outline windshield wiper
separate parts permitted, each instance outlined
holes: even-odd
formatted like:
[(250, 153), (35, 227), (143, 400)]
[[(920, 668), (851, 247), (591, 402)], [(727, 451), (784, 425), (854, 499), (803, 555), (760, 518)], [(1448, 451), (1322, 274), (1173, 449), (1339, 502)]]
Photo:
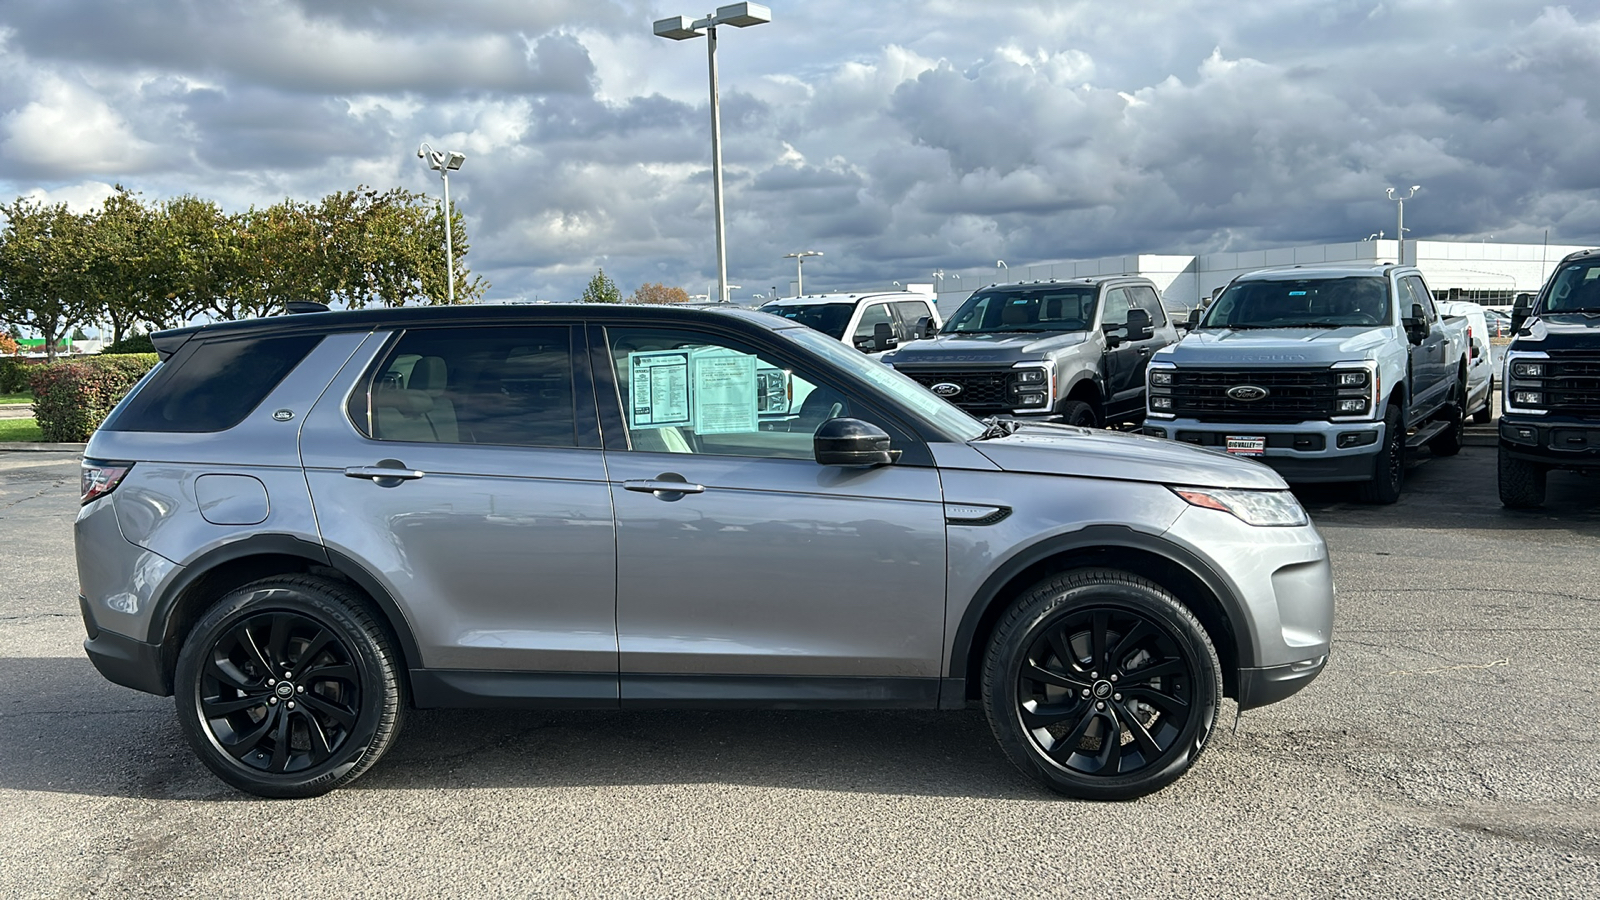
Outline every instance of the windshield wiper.
[(991, 416), (981, 420), (981, 424), (985, 425), (985, 430), (976, 440), (984, 440), (1008, 436), (1020, 428), (1022, 423), (1016, 420), (1008, 419), (1003, 419), (997, 416)]

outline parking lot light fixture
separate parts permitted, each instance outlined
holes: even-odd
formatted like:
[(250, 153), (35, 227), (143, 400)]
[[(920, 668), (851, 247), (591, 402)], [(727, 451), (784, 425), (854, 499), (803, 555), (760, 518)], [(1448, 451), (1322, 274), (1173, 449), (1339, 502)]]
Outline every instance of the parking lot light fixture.
[(1397, 196), (1397, 189), (1391, 187), (1386, 189), (1386, 194), (1389, 199), (1397, 202), (1397, 236), (1399, 248), (1398, 264), (1405, 265), (1404, 247), (1406, 230), (1403, 223), (1404, 201), (1413, 198), (1420, 189), (1420, 185), (1412, 185), (1405, 197)]
[(653, 33), (660, 37), (681, 41), (704, 35), (708, 41), (714, 208), (719, 295), (718, 300), (725, 303), (728, 299), (722, 171), (720, 140), (720, 115), (716, 61), (717, 25), (728, 25), (741, 28), (771, 22), (771, 10), (762, 4), (742, 2), (719, 7), (715, 14), (691, 21), (688, 17), (678, 16), (657, 20), (653, 23)]
[(443, 185), (445, 244), (447, 267), (447, 295), (449, 304), (454, 305), (453, 236), (453, 227), (448, 178), (449, 172), (458, 171), (464, 162), (466, 156), (458, 151), (436, 151), (427, 143), (423, 141), (417, 152), (417, 156), (427, 161), (430, 169), (439, 172)]
[(819, 257), (825, 254), (821, 251), (807, 250), (785, 254), (783, 258), (787, 259), (791, 258), (796, 259), (797, 271), (796, 296), (803, 296), (803, 260), (807, 257)]

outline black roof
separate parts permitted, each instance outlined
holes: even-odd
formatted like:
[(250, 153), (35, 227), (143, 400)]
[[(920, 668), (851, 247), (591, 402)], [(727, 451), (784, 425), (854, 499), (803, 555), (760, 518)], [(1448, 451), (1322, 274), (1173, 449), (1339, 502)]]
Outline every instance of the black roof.
[(601, 304), (569, 302), (558, 303), (428, 306), (311, 312), (195, 325), (154, 333), (151, 340), (164, 360), (192, 338), (215, 339), (406, 328), (433, 325), (472, 325), (523, 324), (545, 321), (593, 321), (599, 323), (619, 321), (661, 323), (720, 323), (750, 330), (772, 331), (806, 327), (778, 317), (729, 304)]

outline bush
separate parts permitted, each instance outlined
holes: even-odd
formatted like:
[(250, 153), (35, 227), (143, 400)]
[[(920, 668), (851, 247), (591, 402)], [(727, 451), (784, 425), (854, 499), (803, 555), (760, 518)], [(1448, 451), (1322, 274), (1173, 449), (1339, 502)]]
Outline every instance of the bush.
[(30, 382), (35, 398), (33, 408), (44, 442), (85, 442), (119, 401), (158, 361), (156, 354), (126, 354), (122, 355), (100, 355), (30, 367)]
[(22, 361), (17, 359), (0, 358), (0, 394), (11, 394), (20, 393), (28, 389), (30, 366)]
[(139, 334), (125, 337), (118, 341), (108, 344), (100, 351), (100, 355), (151, 354), (156, 352), (150, 336), (146, 334)]

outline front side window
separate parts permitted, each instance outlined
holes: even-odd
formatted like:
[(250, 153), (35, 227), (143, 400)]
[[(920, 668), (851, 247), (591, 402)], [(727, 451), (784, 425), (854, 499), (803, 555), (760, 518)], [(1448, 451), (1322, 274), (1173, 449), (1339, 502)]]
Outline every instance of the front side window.
[(1409, 293), (1409, 300), (1405, 313), (1409, 318), (1412, 304), (1420, 305), (1423, 310), (1424, 320), (1431, 322), (1436, 320), (1437, 316), (1433, 297), (1421, 280), (1415, 276), (1408, 276), (1402, 280)]
[(947, 321), (940, 333), (1055, 332), (1085, 331), (1090, 327), (1094, 317), (1096, 289), (1092, 287), (1065, 287), (1049, 286), (1036, 289), (995, 291), (980, 290), (972, 295)]
[(1388, 324), (1389, 306), (1387, 280), (1381, 276), (1362, 275), (1336, 278), (1235, 280), (1213, 304), (1199, 327), (1205, 329), (1329, 328)]
[(865, 350), (887, 349), (874, 347), (874, 341), (877, 327), (880, 323), (889, 326), (889, 337), (895, 337), (895, 325), (888, 303), (876, 303), (865, 307), (852, 339), (857, 348)]
[(1542, 312), (1554, 313), (1575, 312), (1600, 312), (1600, 259), (1592, 259), (1570, 264), (1561, 268), (1551, 280), (1550, 287), (1544, 299)]
[(349, 406), (350, 418), (366, 436), (382, 441), (557, 447), (577, 446), (570, 329), (564, 325), (534, 327), (417, 329), (406, 332), (380, 361), (365, 389), (352, 394)]
[(1125, 289), (1115, 288), (1108, 291), (1106, 298), (1102, 326), (1127, 326), (1127, 315), (1131, 304)]
[(1155, 291), (1147, 286), (1136, 286), (1129, 289), (1137, 305), (1149, 314), (1152, 325), (1159, 328), (1165, 325), (1167, 320), (1166, 315), (1159, 298)]
[(926, 304), (919, 302), (895, 302), (894, 307), (903, 327), (902, 340), (912, 340), (918, 338), (917, 327), (920, 321), (925, 318), (932, 321), (932, 312)]

